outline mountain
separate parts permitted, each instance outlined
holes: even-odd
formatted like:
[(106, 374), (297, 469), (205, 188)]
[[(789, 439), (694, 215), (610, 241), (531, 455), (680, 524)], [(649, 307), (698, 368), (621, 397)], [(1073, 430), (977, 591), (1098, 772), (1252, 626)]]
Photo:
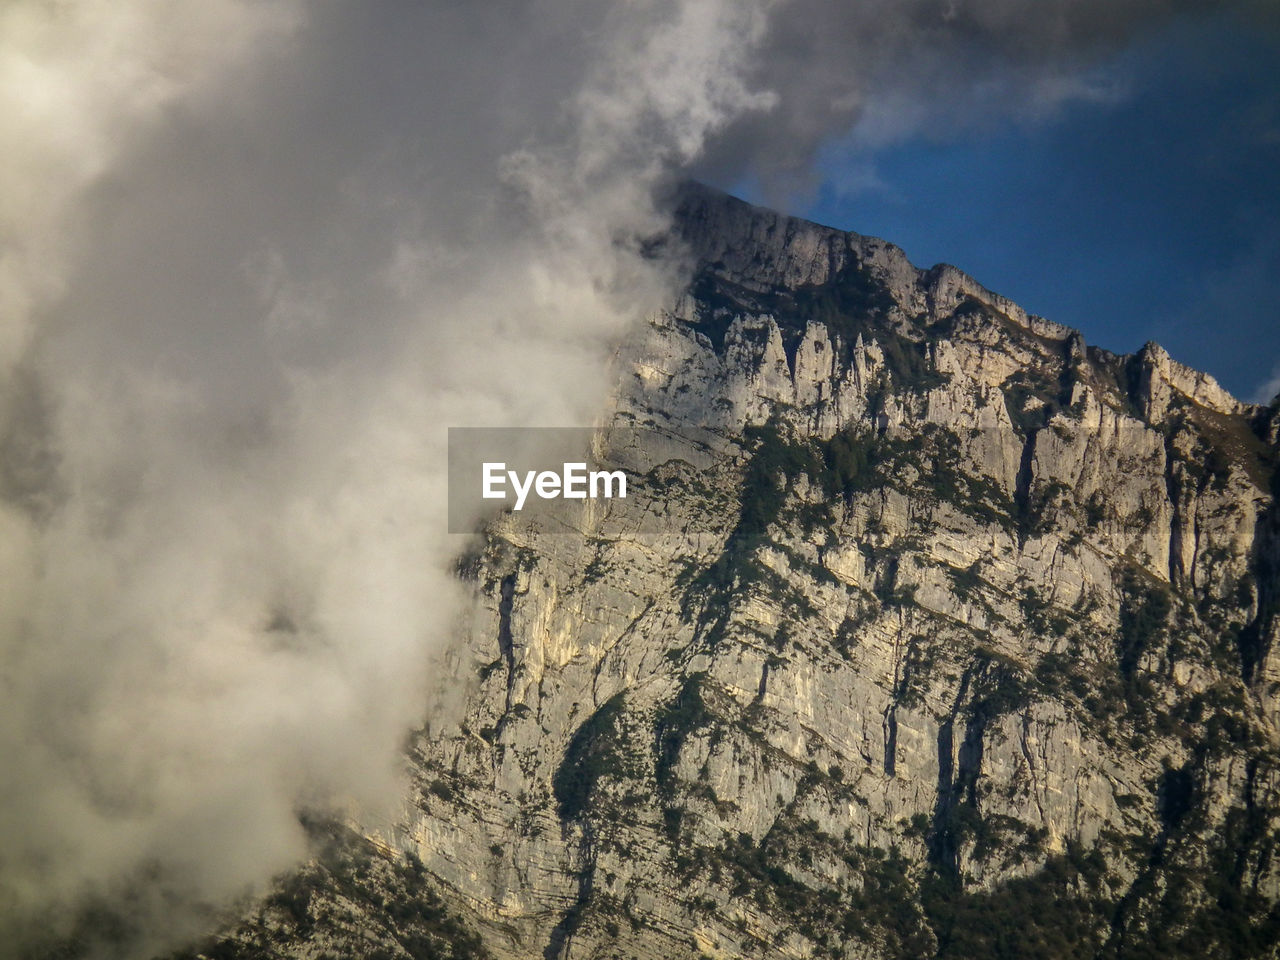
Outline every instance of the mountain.
[(1280, 937), (1280, 699), (1278, 477), (1280, 406), (1247, 406), (1155, 345), (1118, 357), (988, 291), (950, 265), (920, 271), (892, 244), (778, 215), (696, 186), (680, 198), (678, 239), (697, 265), (687, 292), (622, 346), (614, 421), (647, 437), (608, 454), (646, 479), (639, 496), (584, 511), (574, 530), (518, 513), (501, 515), (459, 567), (475, 602), (450, 664), (468, 682), (454, 721), (421, 731), (410, 747), (415, 783), (401, 820), (364, 838), (330, 824), (330, 851), (279, 888), (247, 921), (201, 950), (208, 957), (766, 958), (1010, 958), (1275, 957)]

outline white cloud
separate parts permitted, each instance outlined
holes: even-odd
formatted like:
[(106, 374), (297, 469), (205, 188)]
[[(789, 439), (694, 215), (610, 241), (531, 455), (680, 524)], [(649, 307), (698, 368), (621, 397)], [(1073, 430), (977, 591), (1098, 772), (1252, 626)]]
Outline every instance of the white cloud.
[(1273, 368), (1271, 376), (1256, 387), (1250, 399), (1254, 403), (1265, 405), (1270, 404), (1280, 393), (1280, 361)]

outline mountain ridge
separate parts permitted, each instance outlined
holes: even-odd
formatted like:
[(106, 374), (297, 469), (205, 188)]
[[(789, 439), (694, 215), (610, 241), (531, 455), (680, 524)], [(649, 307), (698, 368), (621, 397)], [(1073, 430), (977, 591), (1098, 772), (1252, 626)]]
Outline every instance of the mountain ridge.
[[(732, 257), (734, 242), (752, 247), (756, 254), (749, 262), (758, 272), (779, 277), (786, 287), (824, 287), (853, 258), (878, 269), (883, 279), (906, 286), (912, 276), (932, 301), (946, 303), (969, 297), (992, 308), (1031, 333), (1054, 340), (1074, 341), (1072, 349), (1086, 349), (1081, 332), (1027, 311), (1013, 301), (981, 285), (970, 274), (947, 262), (938, 263), (926, 268), (916, 267), (899, 246), (881, 239), (816, 223), (756, 205), (699, 182), (686, 180), (676, 192), (676, 219), (678, 235), (689, 245), (698, 274), (708, 270), (738, 281), (751, 275), (741, 259)], [(1148, 341), (1134, 354), (1120, 354), (1098, 347), (1087, 347), (1106, 360), (1125, 360), (1138, 355), (1150, 366), (1159, 367), (1163, 378), (1183, 394), (1221, 412), (1234, 413), (1263, 409), (1266, 405), (1241, 402), (1220, 386), (1212, 375), (1175, 360), (1156, 341)], [(797, 246), (806, 252), (788, 269), (777, 263), (782, 251), (792, 252)], [(816, 247), (826, 247), (826, 258), (813, 255)]]

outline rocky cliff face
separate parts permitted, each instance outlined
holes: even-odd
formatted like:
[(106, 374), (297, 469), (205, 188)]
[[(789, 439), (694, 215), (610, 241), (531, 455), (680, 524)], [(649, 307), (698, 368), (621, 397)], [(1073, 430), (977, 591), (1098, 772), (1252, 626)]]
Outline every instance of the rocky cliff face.
[[(649, 479), (644, 496), (586, 511), (571, 534), (503, 516), (459, 570), (474, 587), (475, 611), (451, 657), (470, 688), (459, 722), (423, 731), (411, 748), (416, 784), (401, 822), (379, 832), (363, 866), (333, 865), (299, 897), (281, 893), (220, 949), (227, 955), (489, 955), (497, 958), (1274, 956), (1280, 935), (1280, 669), (1276, 458), (1280, 413), (1242, 404), (1152, 344), (1127, 358), (1086, 346), (1079, 334), (1028, 314), (947, 265), (921, 272), (893, 245), (779, 216), (704, 190), (685, 194), (679, 223), (699, 267), (686, 295), (620, 349), (616, 423), (645, 427), (654, 442), (612, 455)], [(480, 939), (440, 925), (447, 904)], [(420, 888), (435, 889), (424, 920)]]

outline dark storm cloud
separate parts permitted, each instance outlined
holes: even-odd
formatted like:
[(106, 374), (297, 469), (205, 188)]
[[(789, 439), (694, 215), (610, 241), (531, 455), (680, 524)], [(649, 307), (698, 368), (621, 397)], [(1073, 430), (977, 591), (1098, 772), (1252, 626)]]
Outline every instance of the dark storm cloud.
[(782, 193), (810, 182), (814, 157), (822, 144), (847, 131), (870, 110), (874, 124), (868, 136), (885, 142), (917, 135), (946, 135), (1013, 113), (1042, 113), (1067, 100), (1105, 98), (1116, 94), (1091, 75), (1092, 66), (1139, 35), (1153, 32), (1176, 18), (1229, 10), (1261, 28), (1274, 30), (1280, 22), (1275, 5), (1253, 0), (1229, 4), (1210, 0), (877, 0), (836, 4), (815, 0), (795, 0), (775, 6), (767, 39), (750, 62), (745, 78), (750, 89), (771, 90), (778, 99), (774, 111), (742, 115), (707, 149), (698, 169), (721, 181), (744, 175), (762, 179), (768, 192)]

